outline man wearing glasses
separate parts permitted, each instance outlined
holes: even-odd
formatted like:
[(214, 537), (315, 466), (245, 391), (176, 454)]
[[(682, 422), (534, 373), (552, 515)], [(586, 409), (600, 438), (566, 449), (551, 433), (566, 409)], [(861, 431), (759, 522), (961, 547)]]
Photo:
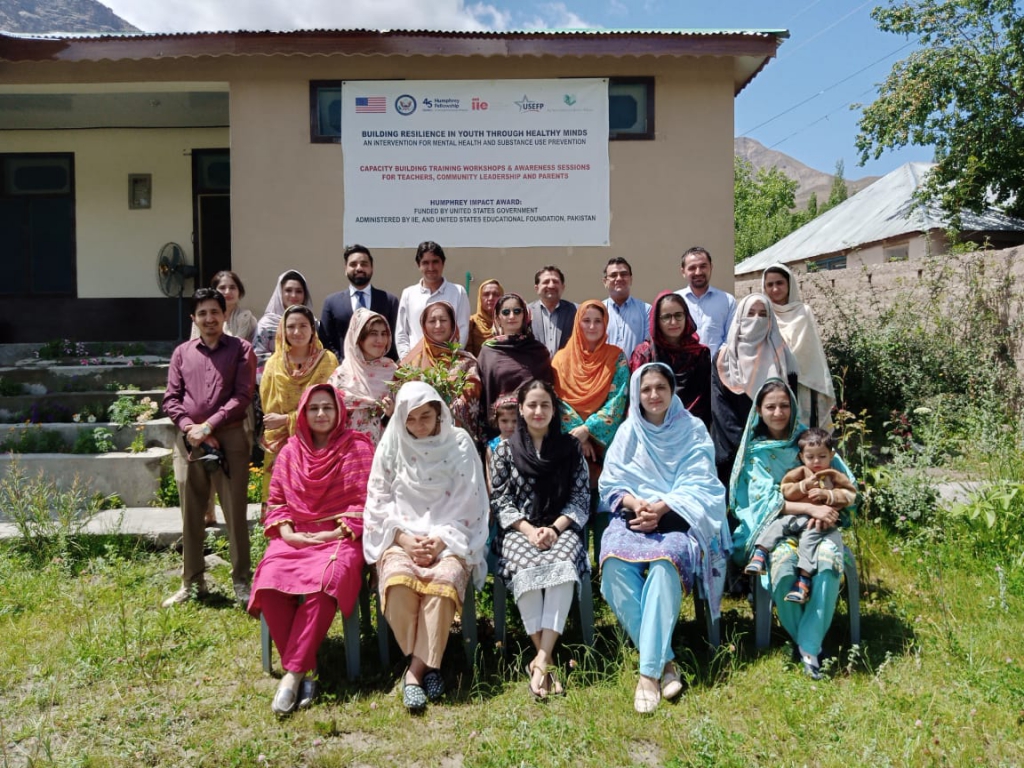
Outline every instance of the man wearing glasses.
[(649, 328), (651, 305), (635, 298), (630, 295), (633, 277), (630, 264), (623, 257), (616, 257), (609, 260), (604, 270), (604, 284), (610, 297), (603, 302), (608, 311), (608, 342), (622, 349), (628, 359), (635, 348), (649, 337)]

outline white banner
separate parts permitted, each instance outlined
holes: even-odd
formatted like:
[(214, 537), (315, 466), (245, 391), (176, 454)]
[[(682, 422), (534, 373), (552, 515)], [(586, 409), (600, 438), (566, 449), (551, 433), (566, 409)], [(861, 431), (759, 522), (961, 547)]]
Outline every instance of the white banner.
[(561, 79), (557, 80), (385, 81), (347, 81), (342, 84), (342, 146), (344, 154), (344, 240), (374, 247), (413, 247), (428, 239), (445, 246), (502, 247), (609, 245), (608, 79)]

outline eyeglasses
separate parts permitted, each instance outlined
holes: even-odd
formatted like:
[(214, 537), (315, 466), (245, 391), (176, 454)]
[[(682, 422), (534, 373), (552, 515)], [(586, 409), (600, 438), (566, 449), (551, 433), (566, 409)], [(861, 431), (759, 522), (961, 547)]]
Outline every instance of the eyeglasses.
[(523, 314), (523, 309), (518, 307), (514, 308), (503, 309), (499, 312), (502, 316), (507, 317), (511, 315), (519, 316), (519, 315)]
[(664, 323), (682, 323), (686, 316), (684, 312), (678, 312), (680, 313), (664, 314), (660, 315), (658, 319)]
[(631, 277), (631, 272), (620, 271), (622, 272), (617, 272), (607, 273), (605, 277), (609, 280), (622, 279), (626, 278)]

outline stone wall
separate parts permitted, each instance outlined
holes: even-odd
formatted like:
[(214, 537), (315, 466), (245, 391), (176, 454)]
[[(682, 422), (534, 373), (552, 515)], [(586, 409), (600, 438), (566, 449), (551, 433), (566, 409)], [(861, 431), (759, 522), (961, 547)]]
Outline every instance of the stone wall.
[[(1005, 324), (1019, 324), (1024, 316), (1024, 245), (1013, 248), (974, 252), (961, 255), (945, 255), (937, 257), (810, 273), (797, 273), (802, 298), (812, 306), (821, 326), (826, 323), (833, 311), (832, 302), (844, 302), (847, 313), (854, 301), (866, 315), (875, 315), (897, 302), (911, 300), (931, 300), (937, 281), (944, 280), (947, 286), (969, 286), (981, 280), (991, 289), (1003, 292), (996, 308)], [(744, 280), (736, 282), (736, 295), (738, 299), (761, 288), (759, 275), (756, 280)], [(1024, 349), (1019, 346), (1013, 352), (1019, 370), (1024, 372)], [(943, 270), (949, 271), (942, 279)]]

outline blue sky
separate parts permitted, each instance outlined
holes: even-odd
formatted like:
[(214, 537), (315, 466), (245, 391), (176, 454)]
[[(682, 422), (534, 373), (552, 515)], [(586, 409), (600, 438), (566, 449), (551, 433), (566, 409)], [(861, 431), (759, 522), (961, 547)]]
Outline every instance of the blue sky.
[(906, 161), (932, 159), (931, 148), (910, 147), (859, 167), (855, 147), (858, 113), (850, 109), (849, 103), (869, 103), (894, 62), (913, 51), (914, 41), (878, 31), (869, 12), (884, 0), (563, 0), (556, 2), (525, 0), (152, 0), (102, 0), (118, 14), (145, 31), (326, 28), (522, 29), (547, 27), (788, 29), (791, 35), (774, 59), (736, 99), (735, 135), (746, 135), (820, 170), (831, 172), (839, 159), (844, 160), (847, 179), (884, 174)]

